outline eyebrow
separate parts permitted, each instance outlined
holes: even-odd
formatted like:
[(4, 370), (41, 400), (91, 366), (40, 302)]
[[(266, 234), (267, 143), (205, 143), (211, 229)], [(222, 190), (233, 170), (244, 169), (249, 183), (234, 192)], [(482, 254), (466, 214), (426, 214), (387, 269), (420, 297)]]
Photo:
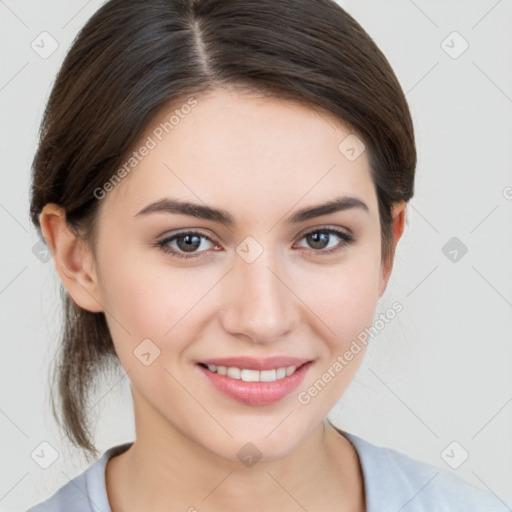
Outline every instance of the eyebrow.
[[(201, 219), (214, 221), (229, 226), (235, 225), (235, 219), (230, 213), (225, 210), (215, 208), (186, 201), (182, 201), (170, 198), (163, 198), (148, 205), (138, 212), (135, 216), (144, 216), (154, 213), (164, 213), (185, 215)], [(328, 202), (304, 208), (296, 212), (285, 219), (285, 223), (294, 224), (306, 221), (321, 216), (345, 210), (357, 208), (369, 213), (369, 208), (361, 199), (351, 196), (339, 196)]]

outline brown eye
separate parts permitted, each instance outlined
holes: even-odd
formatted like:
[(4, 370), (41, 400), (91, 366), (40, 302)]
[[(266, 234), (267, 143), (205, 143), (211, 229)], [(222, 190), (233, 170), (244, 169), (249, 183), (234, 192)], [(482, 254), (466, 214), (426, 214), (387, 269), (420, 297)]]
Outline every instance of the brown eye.
[[(200, 251), (196, 250), (202, 245), (202, 241), (206, 240), (213, 244), (210, 238), (200, 232), (192, 231), (187, 232), (183, 232), (175, 234), (160, 241), (155, 244), (165, 252), (173, 256), (184, 258), (199, 257), (205, 250)], [(175, 242), (175, 247), (170, 245)]]
[[(322, 228), (309, 232), (302, 236), (302, 239), (306, 240), (309, 247), (320, 254), (330, 254), (342, 249), (345, 246), (356, 241), (351, 235), (339, 230), (331, 228)], [(340, 240), (340, 241), (330, 246), (329, 245), (334, 236)]]

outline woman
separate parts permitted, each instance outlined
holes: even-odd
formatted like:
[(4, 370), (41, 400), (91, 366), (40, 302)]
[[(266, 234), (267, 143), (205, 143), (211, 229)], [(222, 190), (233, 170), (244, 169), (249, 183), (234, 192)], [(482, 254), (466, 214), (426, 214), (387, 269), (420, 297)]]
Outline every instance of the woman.
[(68, 436), (91, 456), (98, 455), (88, 433), (87, 392), (100, 370), (119, 363), (131, 381), (137, 440), (109, 449), (83, 473), (32, 510), (158, 511), (162, 510), (313, 511), (474, 511), (507, 510), (497, 498), (448, 473), (335, 428), (325, 418), (352, 380), (364, 356), (365, 343), (353, 344), (370, 325), (392, 269), (395, 248), (403, 232), (407, 203), (413, 194), (416, 157), (412, 122), (403, 92), (386, 59), (358, 23), (331, 0), (258, 0), (230, 2), (215, 0), (110, 0), (91, 18), (74, 43), (57, 78), (46, 110), (34, 170), (30, 214), (52, 252), (63, 285), (66, 317), (58, 376), (62, 415)]

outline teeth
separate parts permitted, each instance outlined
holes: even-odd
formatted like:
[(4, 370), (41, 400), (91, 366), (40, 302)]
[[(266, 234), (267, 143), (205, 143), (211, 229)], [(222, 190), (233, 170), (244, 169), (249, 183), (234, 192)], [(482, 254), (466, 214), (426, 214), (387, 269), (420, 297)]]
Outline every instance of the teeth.
[(277, 380), (277, 371), (275, 370), (267, 370), (263, 371), (260, 371), (255, 373), (259, 373), (259, 380), (265, 382), (271, 382)]
[(228, 368), (227, 369), (227, 377), (229, 377), (235, 379), (241, 379), (241, 370), (238, 368), (234, 367), (230, 367)]
[(241, 379), (242, 380), (248, 382), (258, 382), (260, 379), (260, 372), (257, 370), (242, 369), (240, 373)]
[(294, 373), (297, 368), (296, 366), (283, 367), (270, 370), (264, 370), (260, 371), (251, 369), (242, 369), (235, 367), (230, 367), (218, 366), (209, 364), (207, 366), (209, 371), (223, 375), (233, 379), (242, 380), (246, 382), (272, 382), (287, 377)]
[[(279, 379), (286, 377), (287, 373), (286, 372), (286, 368), (280, 368), (276, 370), (276, 378)], [(290, 372), (293, 373), (293, 372), (294, 371)], [(292, 368), (294, 367), (289, 367)]]
[(295, 366), (290, 366), (286, 368), (286, 375), (288, 376), (295, 372), (296, 368)]

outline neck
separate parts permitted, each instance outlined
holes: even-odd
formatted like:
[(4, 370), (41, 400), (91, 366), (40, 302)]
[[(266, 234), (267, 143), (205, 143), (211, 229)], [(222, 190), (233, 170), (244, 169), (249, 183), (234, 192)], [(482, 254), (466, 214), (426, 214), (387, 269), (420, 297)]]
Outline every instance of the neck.
[(193, 512), (205, 509), (212, 511), (230, 510), (251, 511), (256, 507), (260, 512), (299, 510), (363, 510), (363, 494), (361, 474), (357, 454), (349, 441), (326, 422), (319, 424), (294, 451), (276, 460), (258, 462), (251, 466), (245, 466), (238, 461), (229, 460), (211, 452), (167, 424), (165, 429), (158, 429), (158, 423), (152, 420), (137, 424), (137, 439), (127, 451), (109, 460), (106, 470), (107, 489), (112, 511), (181, 510)]

